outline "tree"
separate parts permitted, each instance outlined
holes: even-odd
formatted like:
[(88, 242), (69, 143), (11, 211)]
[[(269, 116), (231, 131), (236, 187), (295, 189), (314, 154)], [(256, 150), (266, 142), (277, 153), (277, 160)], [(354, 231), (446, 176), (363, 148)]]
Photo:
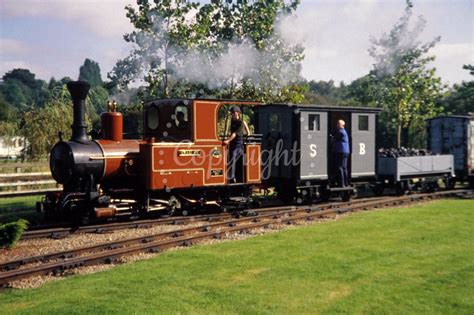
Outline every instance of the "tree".
[(6, 101), (19, 110), (26, 110), (29, 108), (39, 106), (39, 107), (43, 106), (49, 95), (46, 81), (35, 79), (35, 75), (26, 69), (14, 69), (11, 71), (6, 73), (3, 77), (4, 82), (0, 87), (0, 92), (3, 94)]
[(300, 62), (303, 57), (301, 46), (283, 41), (274, 24), (283, 14), (293, 12), (300, 1), (294, 0), (287, 4), (284, 0), (266, 1), (261, 0), (255, 1), (242, 0), (234, 1), (213, 0), (203, 5), (182, 0), (154, 1), (154, 5), (147, 0), (139, 0), (137, 10), (127, 6), (127, 15), (136, 30), (124, 36), (125, 40), (135, 46), (129, 56), (119, 61), (109, 75), (110, 79), (123, 87), (133, 80), (142, 78), (148, 85), (147, 90), (150, 96), (168, 97), (172, 95), (175, 97), (204, 94), (222, 97), (235, 97), (268, 100), (272, 97), (277, 100), (291, 99), (301, 101), (301, 88), (291, 83), (292, 79), (297, 79), (300, 71)]
[[(454, 85), (453, 90), (448, 93), (441, 103), (445, 109), (447, 114), (465, 115), (470, 112), (474, 112), (474, 80), (472, 80), (467, 82), (463, 82), (459, 85)], [(464, 65), (462, 69), (468, 70), (470, 74), (474, 76), (474, 65)]]
[(423, 44), (419, 42), (418, 38), (426, 26), (426, 20), (420, 16), (413, 29), (409, 29), (413, 6), (410, 0), (407, 0), (407, 4), (403, 15), (388, 34), (383, 34), (380, 39), (371, 38), (372, 46), (369, 50), (370, 55), (375, 59), (374, 69), (371, 73), (376, 85), (374, 92), (374, 98), (379, 106), (383, 108), (389, 120), (387, 126), (396, 128), (396, 145), (421, 145), (424, 132), (424, 119), (437, 115), (443, 109), (437, 104), (445, 87), (437, 76), (435, 68), (429, 68), (429, 63), (433, 61), (435, 56), (425, 56), (431, 48), (439, 41), (439, 37), (429, 42)]
[(13, 139), (19, 135), (19, 127), (18, 122), (8, 121), (0, 121), (0, 137), (7, 146), (13, 146)]
[(175, 0), (155, 1), (151, 5), (148, 0), (137, 0), (138, 7), (137, 11), (131, 6), (126, 6), (127, 16), (135, 28), (133, 32), (124, 35), (125, 41), (135, 45), (129, 56), (122, 60), (119, 60), (110, 74), (109, 78), (123, 87), (134, 80), (143, 79), (148, 85), (148, 91), (150, 95), (162, 97), (169, 97), (172, 84), (170, 77), (172, 64), (178, 62), (180, 54), (177, 48), (185, 48), (190, 38), (189, 34), (191, 30), (186, 21), (186, 15), (192, 10), (197, 8), (199, 4), (182, 0)]
[(11, 80), (17, 80), (23, 83), (23, 84), (31, 89), (35, 89), (37, 85), (36, 84), (35, 74), (31, 73), (30, 70), (17, 68), (10, 71), (6, 73), (3, 77), (4, 82)]
[(91, 88), (89, 92), (88, 97), (86, 101), (86, 106), (94, 127), (96, 129), (100, 129), (100, 114), (106, 111), (106, 104), (109, 99), (109, 95), (107, 90), (101, 86), (96, 86)]
[[(298, 103), (302, 101), (307, 87), (295, 84), (300, 78), (301, 62), (303, 58), (303, 47), (298, 43), (290, 40), (282, 33), (285, 20), (297, 7), (300, 1), (231, 1), (215, 0), (202, 7), (197, 16), (197, 20), (201, 22), (199, 29), (205, 36), (196, 39), (202, 50), (209, 52), (203, 63), (210, 69), (217, 69), (211, 74), (218, 80), (217, 84), (222, 98), (240, 98), (255, 99), (264, 102), (293, 102)], [(210, 71), (201, 67), (201, 74)]]
[(100, 68), (98, 63), (87, 58), (86, 58), (83, 65), (80, 67), (79, 76), (79, 80), (85, 81), (89, 83), (92, 87), (101, 86), (103, 83), (100, 72)]
[[(62, 131), (64, 140), (71, 138), (71, 127), (73, 120), (73, 113), (72, 100), (65, 84), (61, 89), (57, 88), (53, 97), (47, 102), (43, 108), (35, 108), (25, 113), (23, 117), (24, 122), (20, 132), (28, 141), (30, 145), (29, 149), (29, 153), (32, 160), (40, 160), (46, 158), (52, 147), (58, 140), (58, 133)], [(90, 116), (90, 108), (86, 114), (86, 124), (90, 127), (92, 124)], [(90, 104), (89, 97), (85, 102)]]
[(33, 94), (30, 88), (20, 81), (16, 79), (9, 79), (0, 86), (0, 90), (6, 102), (7, 102), (17, 109), (20, 110), (25, 110), (29, 108), (34, 107), (34, 101)]
[(98, 63), (89, 59), (85, 59), (84, 64), (80, 68), (79, 80), (85, 81), (89, 83), (92, 87), (89, 92), (87, 101), (86, 106), (94, 127), (96, 129), (100, 129), (100, 114), (106, 110), (106, 103), (109, 98), (109, 93), (105, 86), (109, 86), (109, 83), (105, 84), (101, 79), (100, 68)]
[(5, 122), (12, 121), (16, 121), (17, 115), (17, 110), (6, 101), (2, 93), (0, 93), (0, 121)]

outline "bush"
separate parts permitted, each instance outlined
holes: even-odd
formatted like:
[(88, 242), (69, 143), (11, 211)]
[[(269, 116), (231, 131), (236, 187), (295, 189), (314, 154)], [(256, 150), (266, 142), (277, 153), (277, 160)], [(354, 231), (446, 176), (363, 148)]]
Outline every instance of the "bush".
[(4, 224), (0, 224), (0, 248), (4, 247), (9, 248), (13, 247), (15, 243), (19, 240), (24, 231), (27, 229), (29, 222), (23, 219), (19, 219), (18, 221)]

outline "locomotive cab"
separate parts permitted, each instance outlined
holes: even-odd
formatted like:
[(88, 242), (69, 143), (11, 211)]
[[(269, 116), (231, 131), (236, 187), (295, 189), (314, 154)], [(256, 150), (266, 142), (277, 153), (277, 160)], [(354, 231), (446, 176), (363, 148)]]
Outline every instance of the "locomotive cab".
[[(147, 211), (159, 209), (161, 201), (168, 202), (169, 213), (186, 208), (198, 208), (211, 203), (220, 207), (227, 201), (227, 196), (235, 195), (235, 191), (242, 191), (241, 195), (249, 195), (249, 190), (252, 185), (260, 183), (260, 144), (255, 137), (250, 137), (245, 146), (245, 154), (242, 163), (240, 182), (236, 185), (231, 185), (227, 177), (229, 149), (223, 142), (223, 134), (226, 130), (226, 106), (233, 105), (252, 105), (256, 103), (250, 102), (193, 99), (166, 99), (149, 102), (144, 106), (144, 143), (140, 145), (140, 155), (143, 160), (142, 168), (143, 172), (141, 185), (144, 189), (145, 206)], [(170, 207), (169, 200), (177, 200)]]

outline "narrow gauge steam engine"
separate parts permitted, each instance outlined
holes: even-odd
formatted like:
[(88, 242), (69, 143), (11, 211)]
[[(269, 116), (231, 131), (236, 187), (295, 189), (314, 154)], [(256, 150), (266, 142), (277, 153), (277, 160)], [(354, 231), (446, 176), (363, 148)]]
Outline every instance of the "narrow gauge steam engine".
[(73, 100), (74, 116), (71, 139), (67, 141), (60, 140), (53, 148), (50, 155), (50, 167), (53, 178), (63, 186), (63, 191), (58, 193), (48, 193), (43, 201), (37, 205), (37, 209), (53, 216), (63, 216), (80, 219), (113, 217), (120, 209), (140, 213), (156, 210), (164, 210), (171, 214), (178, 210), (184, 214), (188, 211), (208, 205), (213, 205), (222, 208), (232, 202), (251, 202), (250, 196), (253, 185), (261, 183), (260, 164), (260, 145), (258, 137), (247, 137), (245, 144), (245, 155), (254, 158), (245, 160), (245, 173), (238, 184), (227, 183), (227, 148), (218, 136), (218, 111), (225, 104), (256, 104), (251, 102), (204, 100), (159, 100), (144, 105), (144, 137), (140, 140), (123, 139), (123, 116), (112, 108), (101, 116), (102, 128), (100, 140), (88, 140), (84, 118), (85, 100), (90, 86), (87, 82), (76, 81), (67, 84)]

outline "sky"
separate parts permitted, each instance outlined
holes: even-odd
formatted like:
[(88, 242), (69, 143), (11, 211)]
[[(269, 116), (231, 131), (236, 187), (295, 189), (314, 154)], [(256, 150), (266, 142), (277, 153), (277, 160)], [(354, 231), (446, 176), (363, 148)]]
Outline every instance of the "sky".
[[(124, 5), (135, 3), (135, 0), (0, 0), (0, 76), (15, 68), (28, 68), (39, 78), (47, 81), (52, 77), (59, 79), (66, 76), (76, 79), (86, 57), (98, 62), (104, 79), (118, 59), (127, 56), (131, 48), (123, 39), (124, 34), (131, 31), (132, 27), (125, 15)], [(288, 35), (301, 42), (305, 48), (305, 57), (301, 74), (308, 80), (331, 80), (348, 83), (368, 73), (372, 69), (373, 60), (368, 53), (371, 37), (379, 38), (384, 32), (388, 32), (403, 13), (405, 0), (303, 0), (296, 12), (296, 18), (287, 26)], [(474, 64), (474, 0), (414, 0), (414, 16), (423, 15), (428, 22), (421, 39), (426, 42), (440, 35), (442, 39), (431, 52), (437, 57), (433, 65), (444, 82), (452, 84), (473, 79), (468, 72), (462, 69), (462, 64)]]

